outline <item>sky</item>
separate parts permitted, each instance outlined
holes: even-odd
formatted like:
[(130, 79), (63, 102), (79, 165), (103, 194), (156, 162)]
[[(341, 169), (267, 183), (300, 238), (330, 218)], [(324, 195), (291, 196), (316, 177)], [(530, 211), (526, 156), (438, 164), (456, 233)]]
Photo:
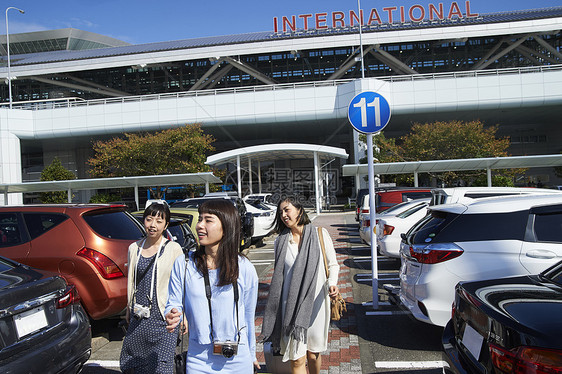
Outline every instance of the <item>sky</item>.
[[(24, 15), (13, 9), (8, 12), (8, 25), (10, 34), (72, 27), (116, 38), (132, 44), (139, 44), (211, 36), (215, 36), (267, 31), (274, 31), (274, 17), (280, 18), (304, 14), (329, 13), (341, 11), (348, 15), (350, 10), (357, 10), (358, 0), (282, 0), (243, 0), (235, 1), (168, 0), (161, 3), (151, 0), (8, 0), (3, 8), (16, 7), (25, 10)], [(562, 0), (470, 0), (470, 12), (479, 14), (506, 11), (562, 6)], [(375, 7), (383, 19), (383, 7), (403, 6), (407, 9), (416, 3), (427, 8), (429, 3), (436, 5), (442, 2), (446, 10), (451, 6), (452, 0), (401, 1), (397, 0), (360, 0), (361, 7), (366, 13)], [(6, 29), (5, 17), (1, 17), (1, 26), (3, 35)], [(465, 9), (465, 0), (457, 0), (461, 9)]]

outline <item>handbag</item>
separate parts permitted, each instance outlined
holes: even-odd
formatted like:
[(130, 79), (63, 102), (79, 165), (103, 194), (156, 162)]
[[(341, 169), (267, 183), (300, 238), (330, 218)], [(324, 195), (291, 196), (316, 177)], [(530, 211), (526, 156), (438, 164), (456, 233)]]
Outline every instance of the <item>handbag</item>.
[[(346, 303), (342, 296), (338, 290), (336, 297), (330, 299), (330, 316), (331, 320), (338, 321), (340, 320), (344, 312), (348, 312), (347, 311)], [(329, 274), (325, 249), (322, 230), (319, 226), (318, 229), (318, 235), (320, 242), (321, 247), (324, 260), (324, 265), (327, 279)]]
[(180, 329), (178, 329), (178, 338), (176, 348), (179, 346), (180, 348), (179, 353), (176, 353), (174, 357), (174, 374), (186, 374), (187, 351), (183, 351), (183, 336), (186, 328), (184, 324), (185, 308), (185, 286), (187, 270), (188, 256), (189, 255), (185, 254), (185, 263), (186, 261), (184, 276), (184, 282), (182, 286), (182, 316), (180, 320)]
[(267, 370), (269, 373), (280, 374), (291, 374), (292, 372), (291, 368), (290, 361), (282, 362), (282, 355), (272, 349), (271, 342), (265, 342), (263, 347), (263, 351)]

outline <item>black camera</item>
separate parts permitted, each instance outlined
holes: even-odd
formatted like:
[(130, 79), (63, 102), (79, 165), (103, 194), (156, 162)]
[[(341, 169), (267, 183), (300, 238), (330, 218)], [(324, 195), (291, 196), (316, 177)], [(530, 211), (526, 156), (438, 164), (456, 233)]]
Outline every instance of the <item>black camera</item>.
[(225, 357), (226, 358), (230, 358), (235, 355), (237, 354), (238, 348), (238, 343), (233, 341), (228, 341), (222, 342), (215, 341), (213, 345), (213, 354), (216, 355), (221, 355)]

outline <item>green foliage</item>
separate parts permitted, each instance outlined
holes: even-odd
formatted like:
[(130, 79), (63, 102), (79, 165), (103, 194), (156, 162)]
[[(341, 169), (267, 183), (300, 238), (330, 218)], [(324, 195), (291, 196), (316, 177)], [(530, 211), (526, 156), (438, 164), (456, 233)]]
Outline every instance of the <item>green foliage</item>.
[[(403, 136), (396, 141), (392, 139), (387, 139), (381, 134), (374, 136), (374, 143), (380, 150), (374, 152), (374, 157), (380, 162), (419, 161), (495, 157), (503, 157), (508, 156), (509, 138), (496, 138), (497, 126), (485, 128), (483, 123), (479, 121), (473, 121), (467, 122), (459, 121), (437, 122), (424, 124), (416, 123), (412, 126), (411, 132)], [(465, 184), (471, 185), (482, 182), (486, 185), (486, 171), (482, 170), (459, 172), (431, 173), (429, 177), (438, 179), (450, 186)], [(502, 186), (513, 185), (514, 176), (525, 171), (524, 169), (513, 169), (509, 170), (494, 171), (494, 185)], [(410, 174), (381, 176), (383, 182), (394, 182), (398, 185), (411, 185), (414, 179)], [(366, 137), (362, 135), (359, 139), (365, 141)]]
[[(44, 168), (41, 174), (40, 180), (43, 181), (70, 180), (76, 179), (76, 176), (70, 171), (64, 168), (61, 163), (59, 159), (55, 157), (51, 164)], [(67, 202), (67, 196), (68, 196), (66, 191), (56, 191), (52, 192), (44, 192), (40, 193), (40, 199), (42, 203), (63, 203)]]
[(172, 174), (203, 172), (210, 171), (209, 166), (205, 165), (207, 153), (215, 149), (211, 144), (215, 140), (212, 136), (204, 134), (199, 123), (153, 133), (125, 133), (123, 138), (114, 138), (108, 141), (96, 141), (93, 145), (95, 155), (87, 161), (91, 168), (90, 173), (92, 177), (111, 177)]
[[(492, 175), (492, 186), (497, 187), (514, 187), (513, 177), (508, 175)], [(471, 185), (474, 186), (487, 186), (487, 179), (486, 175), (481, 175), (474, 180)]]
[(117, 194), (111, 193), (98, 193), (90, 198), (90, 203), (109, 203), (121, 200), (121, 196)]
[[(215, 139), (210, 135), (204, 134), (199, 123), (153, 133), (125, 133), (123, 137), (117, 137), (107, 141), (97, 141), (93, 143), (94, 156), (87, 161), (90, 168), (89, 172), (91, 176), (96, 178), (130, 176), (178, 174), (188, 173), (207, 172), (212, 169), (205, 163), (208, 153), (214, 150), (212, 143)], [(155, 190), (160, 191), (159, 185)]]

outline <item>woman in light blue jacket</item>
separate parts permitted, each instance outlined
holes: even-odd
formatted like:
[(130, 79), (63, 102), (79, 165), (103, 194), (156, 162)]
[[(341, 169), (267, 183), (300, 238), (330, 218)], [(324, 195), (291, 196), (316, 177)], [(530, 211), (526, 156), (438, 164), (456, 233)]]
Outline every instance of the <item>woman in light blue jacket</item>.
[(169, 288), (169, 297), (165, 312), (169, 331), (175, 331), (184, 310), (188, 322), (189, 340), (187, 356), (187, 373), (235, 373), (239, 374), (252, 373), (259, 365), (256, 358), (255, 327), (255, 313), (258, 289), (258, 277), (254, 267), (246, 257), (239, 253), (240, 233), (240, 217), (235, 207), (229, 201), (221, 199), (212, 199), (202, 204), (199, 209), (199, 221), (196, 227), (200, 247), (194, 253), (190, 254), (187, 262), (182, 258), (178, 258), (173, 267)]

